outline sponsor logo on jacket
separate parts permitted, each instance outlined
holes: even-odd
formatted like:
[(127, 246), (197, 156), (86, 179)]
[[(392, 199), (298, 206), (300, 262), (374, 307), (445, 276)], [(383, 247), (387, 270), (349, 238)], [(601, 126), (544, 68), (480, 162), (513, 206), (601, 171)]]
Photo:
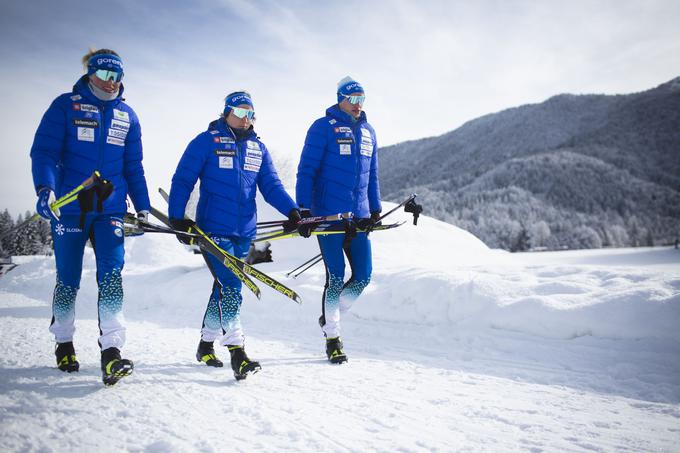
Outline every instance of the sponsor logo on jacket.
[(75, 118), (77, 119), (73, 119), (73, 125), (78, 126), (94, 128), (99, 127), (99, 123), (97, 120), (91, 119), (81, 119)]
[(115, 119), (122, 120), (128, 122), (130, 121), (128, 112), (119, 110), (117, 109), (113, 109), (113, 115)]
[(98, 107), (95, 106), (90, 104), (74, 103), (73, 106), (73, 110), (87, 112), (98, 113), (99, 111)]

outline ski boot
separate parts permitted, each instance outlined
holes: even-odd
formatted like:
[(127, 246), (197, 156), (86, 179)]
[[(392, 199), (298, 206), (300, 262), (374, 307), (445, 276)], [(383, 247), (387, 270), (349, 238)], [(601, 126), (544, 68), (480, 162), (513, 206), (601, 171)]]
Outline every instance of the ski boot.
[(79, 371), (79, 363), (76, 357), (74, 347), (72, 342), (66, 342), (64, 343), (57, 343), (55, 351), (56, 358), (58, 369), (70, 373)]
[(207, 366), (216, 367), (223, 367), (223, 363), (215, 354), (213, 342), (206, 342), (201, 340), (198, 347), (197, 351), (196, 356), (197, 361), (205, 363)]
[(132, 374), (134, 366), (132, 361), (126, 359), (122, 359), (118, 348), (112, 347), (102, 351), (101, 356), (101, 366), (103, 383), (107, 386), (113, 386), (122, 378)]
[(340, 364), (344, 363), (348, 361), (347, 357), (343, 351), (343, 344), (339, 336), (334, 338), (326, 338), (326, 352), (329, 362), (335, 364)]
[(228, 348), (231, 355), (231, 365), (236, 380), (242, 380), (246, 378), (248, 374), (254, 374), (261, 370), (260, 363), (250, 360), (246, 354), (243, 346), (233, 345), (227, 345)]

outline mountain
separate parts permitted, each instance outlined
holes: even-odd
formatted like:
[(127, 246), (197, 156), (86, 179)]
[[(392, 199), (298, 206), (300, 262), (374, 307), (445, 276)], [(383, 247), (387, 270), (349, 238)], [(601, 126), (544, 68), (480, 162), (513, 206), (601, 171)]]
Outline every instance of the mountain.
[(380, 149), (380, 178), (383, 198), (395, 201), (415, 191), (430, 215), (466, 229), (479, 237), (490, 246), (514, 250), (543, 247), (554, 249), (649, 245), (673, 242), (680, 233), (680, 76), (651, 90), (627, 95), (557, 95), (540, 104), (526, 105), (483, 116), (441, 136), (406, 142)]

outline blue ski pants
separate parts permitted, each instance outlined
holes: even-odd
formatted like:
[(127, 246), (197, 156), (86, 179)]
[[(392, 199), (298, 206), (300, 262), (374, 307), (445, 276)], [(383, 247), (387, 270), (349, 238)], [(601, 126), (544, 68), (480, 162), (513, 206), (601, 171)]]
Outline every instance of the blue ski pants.
[(87, 240), (91, 241), (96, 259), (96, 275), (98, 286), (98, 317), (100, 334), (99, 343), (102, 350), (112, 347), (122, 348), (125, 342), (125, 332), (122, 308), (123, 303), (122, 272), (124, 264), (124, 229), (122, 215), (115, 215), (90, 213), (85, 216), (83, 228), (80, 228), (80, 215), (62, 215), (59, 221), (51, 221), (57, 277), (52, 306), (53, 315), (50, 327), (57, 343), (72, 342), (75, 329), (75, 302), (81, 279), (84, 251)]
[[(318, 240), (326, 270), (326, 280), (322, 300), (322, 330), (327, 338), (340, 337), (340, 315), (348, 311), (370, 281), (372, 270), (371, 244), (367, 234), (362, 232), (357, 234), (349, 244), (345, 244), (345, 234), (318, 235)], [(345, 283), (345, 256), (347, 257), (351, 270), (351, 277)]]
[[(221, 336), (221, 346), (235, 345), (244, 346), (244, 337), (240, 320), (240, 309), (242, 302), (241, 288), (243, 283), (219, 260), (211, 254), (203, 252), (204, 259), (215, 277), (207, 307), (204, 315), (201, 333), (201, 341), (212, 342)], [(238, 258), (242, 259), (246, 257), (250, 246), (250, 239), (244, 238), (212, 236), (211, 238), (219, 247)]]

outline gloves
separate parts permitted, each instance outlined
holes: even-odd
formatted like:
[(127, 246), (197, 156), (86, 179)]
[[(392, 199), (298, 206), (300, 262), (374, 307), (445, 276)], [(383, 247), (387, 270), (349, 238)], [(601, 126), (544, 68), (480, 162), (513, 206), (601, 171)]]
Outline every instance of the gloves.
[[(312, 223), (304, 224), (298, 225), (297, 230), (299, 235), (305, 238), (309, 238), (314, 230), (316, 229), (317, 225)], [(311, 211), (307, 209), (300, 209), (300, 215), (302, 219), (311, 217)]]
[(36, 212), (42, 217), (49, 220), (59, 221), (59, 217), (60, 213), (59, 208), (54, 211), (49, 207), (56, 199), (54, 192), (50, 188), (44, 187), (39, 191), (38, 196), (38, 200), (36, 206)]
[(138, 219), (148, 223), (149, 219), (149, 211), (147, 210), (144, 210), (137, 212), (137, 217)]
[(301, 219), (300, 211), (296, 208), (293, 208), (288, 215), (288, 220), (284, 222), (282, 226), (283, 226), (284, 232), (291, 232), (297, 229), (298, 223)]
[(381, 224), (380, 216), (380, 212), (372, 212), (370, 218), (362, 218), (355, 220), (358, 229), (365, 231), (367, 234), (371, 232), (374, 227)]
[[(170, 223), (173, 229), (186, 232), (191, 232), (191, 230), (195, 225), (195, 221), (188, 219), (174, 219), (170, 218)], [(183, 235), (177, 234), (176, 236), (179, 242), (188, 245), (192, 245), (194, 238)]]

